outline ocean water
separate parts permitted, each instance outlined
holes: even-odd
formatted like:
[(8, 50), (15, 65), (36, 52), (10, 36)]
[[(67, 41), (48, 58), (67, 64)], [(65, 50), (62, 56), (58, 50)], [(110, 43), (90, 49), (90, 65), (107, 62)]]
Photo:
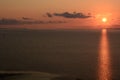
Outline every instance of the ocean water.
[[(3, 71), (29, 71), (44, 72), (53, 74), (66, 75), (73, 76), (82, 80), (120, 80), (120, 51), (120, 30), (37, 30), (17, 29), (1, 29), (0, 32), (0, 70)], [(14, 80), (22, 80), (18, 78)]]

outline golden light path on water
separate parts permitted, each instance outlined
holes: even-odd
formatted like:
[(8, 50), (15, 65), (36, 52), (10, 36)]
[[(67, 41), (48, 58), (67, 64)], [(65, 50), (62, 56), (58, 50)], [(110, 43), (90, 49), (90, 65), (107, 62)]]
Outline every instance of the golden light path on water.
[(110, 63), (111, 65), (110, 61), (110, 57), (109, 53), (110, 55), (109, 50), (109, 46), (107, 34), (107, 29), (102, 29), (102, 32), (100, 44), (99, 58), (98, 68), (99, 67), (98, 71), (98, 75), (99, 79), (97, 80), (111, 80), (111, 69), (110, 66), (111, 68)]

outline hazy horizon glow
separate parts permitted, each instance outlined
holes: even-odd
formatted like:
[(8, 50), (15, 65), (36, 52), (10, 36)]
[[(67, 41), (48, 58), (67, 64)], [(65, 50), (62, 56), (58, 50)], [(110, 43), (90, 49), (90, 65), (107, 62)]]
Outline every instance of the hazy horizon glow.
[[(102, 0), (98, 1), (94, 0), (89, 1), (87, 0), (68, 0), (51, 0), (53, 1), (47, 0), (4, 0), (0, 1), (0, 18), (14, 18), (21, 19), (19, 18), (24, 17), (31, 18), (36, 20), (51, 21), (55, 21), (57, 20), (62, 21), (66, 21), (70, 23), (68, 24), (64, 24), (68, 26), (70, 25), (77, 26), (95, 26), (102, 25), (101, 20), (101, 18), (106, 17), (107, 17), (109, 26), (110, 25), (119, 25), (120, 17), (119, 12), (120, 14), (120, 8), (119, 10), (120, 4), (119, 6), (120, 1), (118, 0)], [(63, 12), (75, 13), (73, 12), (80, 13), (84, 13), (86, 15), (91, 15), (92, 17), (84, 19), (83, 18), (75, 19), (71, 18), (57, 17), (55, 16), (51, 18), (46, 15), (46, 13), (52, 13), (50, 14), (59, 13), (65, 13)], [(49, 27), (49, 24), (48, 25)]]

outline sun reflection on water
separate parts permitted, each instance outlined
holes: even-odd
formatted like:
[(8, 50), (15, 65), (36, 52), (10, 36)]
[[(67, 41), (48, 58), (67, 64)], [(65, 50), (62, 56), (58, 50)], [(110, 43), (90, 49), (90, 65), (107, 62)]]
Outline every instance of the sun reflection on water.
[(98, 75), (99, 79), (97, 80), (111, 80), (111, 74), (110, 61), (109, 48), (108, 40), (107, 35), (107, 30), (106, 29), (102, 29), (102, 32), (100, 44), (99, 58), (99, 61), (98, 66), (99, 64)]

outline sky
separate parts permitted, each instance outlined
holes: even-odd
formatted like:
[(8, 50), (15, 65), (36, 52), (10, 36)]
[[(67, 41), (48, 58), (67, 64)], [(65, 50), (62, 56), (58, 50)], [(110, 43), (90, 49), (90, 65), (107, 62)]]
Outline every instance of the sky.
[[(44, 21), (47, 23), (49, 22), (47, 21), (61, 21), (61, 23), (59, 22), (56, 24), (64, 24), (64, 26), (93, 26), (104, 25), (101, 21), (101, 19), (105, 17), (109, 21), (107, 21), (106, 25), (119, 25), (120, 19), (120, 4), (119, 6), (120, 0), (0, 0), (0, 19), (4, 18), (11, 19), (22, 19), (27, 20), (31, 19)], [(51, 24), (46, 24), (46, 26), (50, 26)]]

